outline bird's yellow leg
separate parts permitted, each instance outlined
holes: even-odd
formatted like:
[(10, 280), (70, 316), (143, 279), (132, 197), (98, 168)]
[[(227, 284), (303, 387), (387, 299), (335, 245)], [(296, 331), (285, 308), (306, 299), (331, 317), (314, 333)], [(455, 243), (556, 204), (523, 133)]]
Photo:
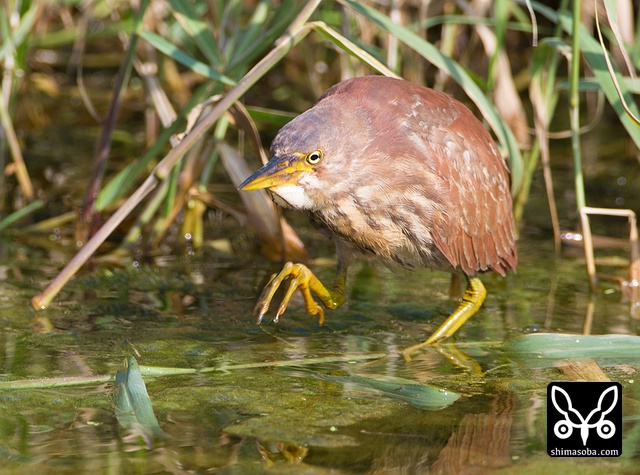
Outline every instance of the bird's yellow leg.
[(324, 309), (314, 300), (313, 295), (317, 296), (327, 309), (335, 309), (343, 303), (345, 298), (346, 270), (339, 267), (333, 287), (328, 289), (312, 272), (305, 264), (287, 262), (280, 273), (273, 275), (261, 294), (253, 313), (258, 315), (258, 324), (267, 312), (277, 290), (285, 280), (289, 279), (285, 293), (274, 320), (277, 324), (279, 318), (285, 311), (294, 292), (299, 289), (303, 297), (307, 312), (311, 315), (317, 315), (320, 326), (324, 321)]
[(402, 354), (408, 359), (411, 354), (421, 348), (434, 344), (452, 336), (466, 321), (478, 311), (485, 299), (486, 295), (486, 289), (478, 277), (468, 277), (468, 284), (461, 302), (459, 306), (431, 336), (425, 341), (402, 350)]

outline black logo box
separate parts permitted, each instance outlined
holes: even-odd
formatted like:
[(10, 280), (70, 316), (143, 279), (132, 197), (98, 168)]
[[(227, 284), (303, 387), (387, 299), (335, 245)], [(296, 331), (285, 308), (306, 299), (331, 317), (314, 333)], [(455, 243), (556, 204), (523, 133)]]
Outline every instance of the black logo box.
[(610, 382), (553, 382), (547, 386), (547, 450), (549, 455), (553, 457), (575, 456), (584, 457), (616, 457), (622, 454), (622, 395), (620, 383)]

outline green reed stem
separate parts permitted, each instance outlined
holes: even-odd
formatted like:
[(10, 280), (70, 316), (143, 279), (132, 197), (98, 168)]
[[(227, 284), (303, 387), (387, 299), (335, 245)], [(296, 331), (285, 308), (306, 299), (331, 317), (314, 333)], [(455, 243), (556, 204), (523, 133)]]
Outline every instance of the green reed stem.
[(570, 108), (571, 140), (574, 165), (574, 179), (577, 209), (581, 210), (586, 204), (581, 155), (580, 132), (580, 100), (579, 96), (580, 64), (580, 45), (579, 45), (581, 10), (581, 0), (574, 0), (573, 5), (572, 44), (571, 70), (570, 85)]

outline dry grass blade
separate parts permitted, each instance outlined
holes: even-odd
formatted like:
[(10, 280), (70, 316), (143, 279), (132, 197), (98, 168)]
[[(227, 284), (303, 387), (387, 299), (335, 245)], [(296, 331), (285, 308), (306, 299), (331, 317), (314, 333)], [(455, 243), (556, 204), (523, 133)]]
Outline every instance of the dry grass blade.
[(78, 86), (78, 91), (82, 99), (84, 105), (88, 113), (98, 124), (102, 123), (102, 119), (95, 107), (88, 91), (85, 85), (84, 78), (84, 56), (86, 45), (86, 38), (88, 26), (92, 18), (93, 12), (91, 8), (87, 8), (82, 13), (76, 27), (76, 34), (74, 39), (72, 56), (70, 60), (70, 65), (76, 64), (76, 79)]
[(4, 99), (4, 94), (0, 94), (0, 123), (4, 131), (15, 167), (15, 174), (21, 189), (25, 197), (29, 202), (34, 198), (34, 190), (24, 160), (17, 136), (10, 117), (7, 105)]
[[(609, 54), (605, 46), (598, 15), (598, 9), (596, 6), (595, 11), (595, 22), (598, 34), (599, 42), (601, 46), (604, 59), (605, 59), (607, 68), (621, 104), (629, 118), (637, 125), (640, 126), (640, 118), (634, 114), (625, 99), (610, 59)], [(633, 68), (629, 68), (630, 64), (628, 58), (625, 53), (624, 57), (627, 62), (627, 66), (631, 72)], [(624, 45), (620, 44), (621, 51), (624, 51)], [(607, 9), (606, 11), (611, 23), (611, 18)], [(614, 23), (610, 25), (614, 28)], [(619, 39), (617, 34), (615, 39)], [(605, 7), (606, 9), (606, 2), (604, 2)], [(597, 5), (597, 0), (595, 0), (595, 1)]]
[[(41, 13), (42, 5), (24, 5), (20, 3), (4, 2), (0, 7), (0, 65), (2, 65), (2, 77), (0, 85), (0, 144), (0, 155), (4, 154), (4, 141), (8, 144), (10, 153), (13, 160), (15, 174), (21, 190), (27, 201), (32, 201), (34, 197), (34, 190), (24, 159), (18, 138), (12, 121), (11, 110), (12, 93), (18, 89), (15, 80), (22, 76), (24, 65), (20, 63), (19, 47), (25, 41)], [(6, 173), (6, 170), (2, 170), (4, 162), (0, 156), (0, 173)], [(4, 179), (0, 178), (0, 186)]]
[(533, 108), (534, 116), (535, 132), (540, 149), (540, 156), (543, 168), (543, 173), (547, 197), (554, 236), (555, 255), (559, 255), (561, 246), (561, 234), (558, 213), (554, 193), (553, 179), (550, 164), (549, 134), (550, 114), (549, 108), (553, 107), (545, 99), (545, 95), (543, 92), (543, 75), (541, 70), (535, 70), (533, 74), (529, 91), (530, 98)]
[(539, 139), (540, 147), (540, 154), (543, 170), (543, 175), (549, 208), (554, 238), (554, 247), (556, 255), (559, 255), (561, 246), (561, 234), (559, 218), (554, 193), (554, 189), (553, 178), (550, 163), (550, 153), (548, 131), (548, 123), (546, 127), (536, 116), (535, 123), (536, 133)]
[[(150, 98), (154, 106), (156, 112), (163, 126), (167, 128), (176, 120), (177, 115), (171, 104), (164, 90), (160, 87), (160, 83), (158, 79), (157, 72), (158, 64), (147, 61), (143, 62), (135, 58), (134, 65), (137, 71), (144, 80), (148, 90)], [(173, 146), (177, 145), (177, 138), (174, 136), (170, 139)]]
[[(580, 43), (578, 50), (582, 51), (583, 57), (594, 74), (600, 90), (602, 90), (609, 103), (614, 110), (629, 136), (636, 145), (640, 145), (640, 129), (635, 121), (625, 111), (619, 95), (625, 97), (625, 103), (635, 116), (640, 116), (637, 105), (633, 102), (631, 92), (623, 82), (617, 88), (612, 79), (618, 72), (614, 64), (608, 63), (606, 57), (603, 53), (602, 46), (579, 21), (573, 22), (570, 15), (566, 11), (554, 12), (537, 4), (537, 9), (545, 16), (558, 22), (565, 31), (577, 35)], [(579, 30), (579, 34), (573, 31), (574, 27)], [(579, 79), (576, 73), (576, 84)]]
[[(618, 44), (620, 55), (621, 55), (631, 78), (636, 79), (633, 63), (626, 50), (623, 36), (627, 39), (629, 44), (633, 42), (633, 7), (630, 1), (626, 0), (614, 0), (614, 5), (610, 5), (611, 0), (603, 0), (604, 9), (612, 31)], [(612, 15), (610, 11), (611, 7), (615, 7), (617, 15)], [(596, 4), (596, 20), (598, 13)], [(624, 27), (622, 29), (619, 23), (620, 21)], [(622, 30), (626, 31), (624, 36)]]
[(240, 205), (236, 206), (230, 204), (222, 201), (212, 194), (213, 193), (206, 192), (196, 188), (192, 188), (190, 191), (191, 196), (199, 200), (208, 206), (219, 210), (231, 216), (243, 226), (248, 224), (248, 218), (244, 209)]
[(254, 121), (251, 118), (246, 108), (239, 102), (236, 102), (236, 104), (228, 110), (236, 126), (242, 130), (247, 136), (260, 156), (263, 165), (267, 163), (269, 159), (262, 146), (259, 133)]
[(530, 0), (525, 0), (525, 4), (527, 9), (530, 16), (531, 23), (532, 27), (532, 45), (534, 48), (538, 46), (538, 28), (537, 19)]
[(587, 269), (592, 291), (597, 292), (597, 280), (593, 241), (590, 224), (589, 215), (606, 215), (627, 218), (629, 222), (630, 229), (629, 240), (630, 253), (629, 274), (629, 284), (632, 316), (638, 316), (637, 314), (640, 310), (640, 291), (639, 287), (640, 277), (640, 246), (638, 238), (637, 220), (635, 212), (629, 209), (611, 209), (587, 207), (581, 207), (580, 212), (584, 241), (585, 256), (587, 264)]

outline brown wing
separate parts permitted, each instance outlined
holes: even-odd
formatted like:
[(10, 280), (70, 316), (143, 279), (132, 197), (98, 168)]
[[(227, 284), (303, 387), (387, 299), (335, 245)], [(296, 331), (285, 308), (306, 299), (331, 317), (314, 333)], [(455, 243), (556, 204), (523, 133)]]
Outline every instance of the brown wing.
[(508, 170), (490, 135), (476, 117), (463, 105), (452, 98), (446, 97), (450, 103), (450, 117), (456, 118), (445, 126), (440, 119), (435, 126), (430, 125), (430, 104), (434, 102), (434, 96), (444, 95), (435, 91), (423, 89), (424, 107), (418, 117), (426, 125), (423, 130), (426, 141), (433, 152), (431, 156), (437, 175), (441, 178), (443, 189), (448, 191), (448, 198), (443, 205), (445, 212), (437, 218), (441, 222), (435, 222), (440, 232), (433, 235), (435, 244), (453, 266), (462, 269), (468, 276), (480, 271), (492, 269), (503, 275), (516, 266), (517, 257)]

